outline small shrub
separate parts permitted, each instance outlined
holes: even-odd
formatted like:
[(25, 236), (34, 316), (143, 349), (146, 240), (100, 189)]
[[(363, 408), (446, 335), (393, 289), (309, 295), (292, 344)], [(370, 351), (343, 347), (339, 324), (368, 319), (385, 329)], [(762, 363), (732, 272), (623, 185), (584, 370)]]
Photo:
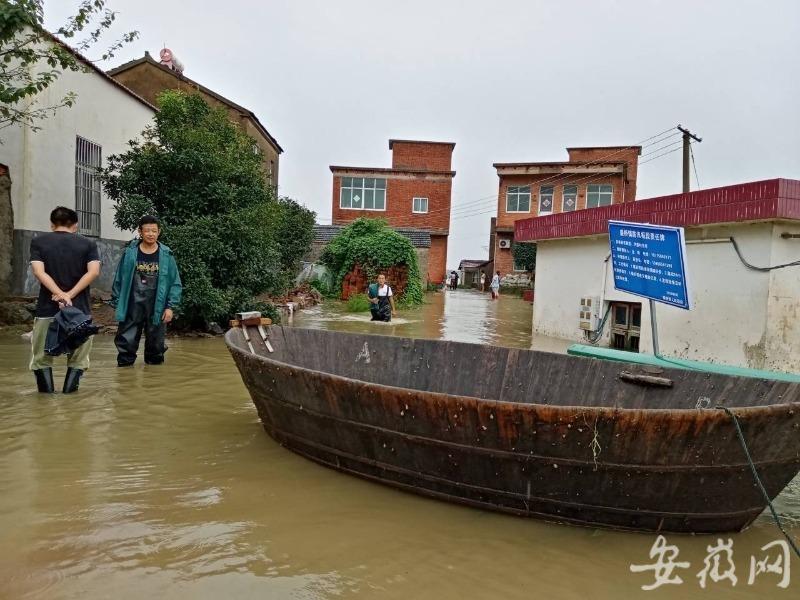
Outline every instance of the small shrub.
[(309, 281), (309, 286), (314, 289), (318, 291), (323, 297), (331, 297), (332, 293), (330, 288), (326, 282), (318, 278), (314, 278)]
[(348, 312), (366, 312), (370, 310), (371, 304), (366, 294), (356, 294), (351, 296), (347, 301), (346, 306)]

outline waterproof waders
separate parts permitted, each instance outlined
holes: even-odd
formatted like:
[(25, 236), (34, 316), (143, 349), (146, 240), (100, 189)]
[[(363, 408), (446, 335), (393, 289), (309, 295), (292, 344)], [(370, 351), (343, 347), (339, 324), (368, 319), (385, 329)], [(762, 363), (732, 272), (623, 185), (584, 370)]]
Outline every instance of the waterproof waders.
[(160, 364), (164, 362), (166, 324), (161, 320), (156, 326), (153, 322), (156, 294), (159, 276), (155, 275), (146, 276), (135, 272), (131, 288), (131, 294), (125, 319), (120, 322), (115, 342), (118, 352), (117, 362), (119, 366), (126, 366), (131, 365), (135, 362), (140, 341), (143, 330), (145, 335), (144, 359), (146, 364)]

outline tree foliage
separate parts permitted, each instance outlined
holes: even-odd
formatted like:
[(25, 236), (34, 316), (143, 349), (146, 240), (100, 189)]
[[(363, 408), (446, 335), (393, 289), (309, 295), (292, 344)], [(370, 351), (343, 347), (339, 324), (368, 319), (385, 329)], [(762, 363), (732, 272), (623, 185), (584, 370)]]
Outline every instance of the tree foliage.
[[(105, 0), (82, 0), (78, 5), (73, 16), (54, 32), (56, 39), (44, 29), (42, 0), (0, 0), (0, 129), (18, 123), (36, 130), (40, 128), (37, 123), (61, 108), (72, 106), (78, 97), (74, 92), (69, 92), (49, 105), (40, 107), (35, 97), (52, 84), (63, 72), (84, 70), (87, 66), (56, 38), (72, 44), (78, 52), (84, 53), (95, 49), (103, 35), (115, 21), (116, 13), (107, 8)], [(103, 51), (98, 60), (110, 59), (120, 47), (138, 37), (138, 32), (131, 31), (115, 41)]]
[(310, 250), (315, 214), (288, 198), (276, 198), (265, 177), (261, 154), (254, 152), (255, 142), (230, 121), (224, 109), (211, 107), (198, 95), (188, 95), (178, 91), (166, 91), (159, 96), (160, 111), (156, 114), (154, 124), (144, 131), (141, 140), (132, 140), (126, 153), (109, 157), (103, 176), (105, 191), (115, 202), (115, 224), (122, 229), (134, 230), (140, 217), (146, 213), (158, 216), (162, 224), (162, 240), (174, 250), (184, 282), (184, 296), (179, 312), (189, 326), (198, 326), (207, 321), (224, 321), (234, 312), (252, 307), (254, 298), (262, 294), (281, 294), (289, 287), (303, 254)]
[(407, 267), (408, 279), (406, 288), (399, 302), (404, 306), (420, 304), (424, 301), (424, 296), (416, 252), (408, 239), (390, 228), (384, 220), (360, 218), (341, 230), (323, 251), (320, 261), (328, 267), (334, 275), (335, 289), (340, 289), (345, 275), (357, 264), (362, 265), (371, 281), (375, 278), (380, 270), (400, 265)]
[(515, 242), (512, 247), (513, 256), (516, 263), (523, 266), (526, 271), (531, 272), (535, 271), (537, 248), (536, 244), (528, 243), (517, 243)]

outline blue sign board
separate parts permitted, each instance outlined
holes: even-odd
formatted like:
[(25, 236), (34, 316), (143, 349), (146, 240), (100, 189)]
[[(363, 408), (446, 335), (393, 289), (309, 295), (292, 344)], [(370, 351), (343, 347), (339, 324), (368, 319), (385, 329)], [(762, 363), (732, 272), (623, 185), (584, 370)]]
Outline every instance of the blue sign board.
[(690, 309), (688, 277), (685, 260), (686, 248), (683, 228), (616, 221), (609, 220), (609, 234), (615, 289), (684, 309)]

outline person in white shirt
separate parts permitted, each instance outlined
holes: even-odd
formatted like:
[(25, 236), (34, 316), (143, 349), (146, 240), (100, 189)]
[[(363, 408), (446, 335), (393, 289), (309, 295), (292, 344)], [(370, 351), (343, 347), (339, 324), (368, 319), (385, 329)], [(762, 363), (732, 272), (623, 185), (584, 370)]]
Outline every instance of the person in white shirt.
[(369, 300), (372, 305), (370, 308), (373, 321), (382, 321), (389, 322), (396, 313), (392, 288), (386, 284), (386, 276), (382, 273), (378, 275), (377, 284), (373, 284), (369, 286), (368, 293)]
[(490, 286), (492, 294), (492, 299), (495, 299), (499, 297), (500, 279), (500, 271), (497, 271), (493, 277), (491, 281)]

